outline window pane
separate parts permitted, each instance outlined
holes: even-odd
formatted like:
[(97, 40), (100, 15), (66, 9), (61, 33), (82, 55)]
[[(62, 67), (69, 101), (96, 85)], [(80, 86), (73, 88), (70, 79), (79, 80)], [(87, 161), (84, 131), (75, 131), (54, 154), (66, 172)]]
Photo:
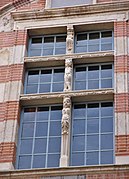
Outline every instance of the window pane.
[(90, 33), (89, 36), (89, 40), (98, 39), (100, 38), (100, 34), (98, 33)]
[(66, 42), (66, 36), (58, 36), (57, 35), (56, 40), (57, 43)]
[(94, 117), (99, 117), (99, 104), (97, 103), (90, 103), (92, 104), (88, 104), (87, 107), (87, 117), (91, 117), (89, 118)]
[(112, 31), (104, 31), (106, 32), (101, 32), (101, 37), (103, 38), (112, 37)]
[(75, 84), (75, 90), (85, 90), (86, 88), (86, 82), (84, 81), (76, 81)]
[(112, 78), (112, 65), (102, 65), (101, 68), (101, 78)]
[(99, 135), (90, 135), (88, 136), (87, 137), (87, 150), (99, 150)]
[(30, 84), (33, 84), (38, 83), (39, 73), (39, 71), (37, 70), (35, 71), (29, 71), (28, 74), (28, 82), (26, 83)]
[(27, 139), (25, 140), (21, 140), (20, 150), (20, 154), (31, 154), (32, 152), (32, 140), (31, 139)]
[(34, 121), (35, 119), (35, 112), (36, 108), (25, 108), (24, 111), (24, 121)]
[(54, 69), (53, 80), (55, 82), (64, 81), (64, 69)]
[(32, 84), (34, 85), (30, 85), (26, 87), (26, 94), (31, 94), (39, 92), (38, 91), (38, 84), (36, 85)]
[(32, 44), (38, 44), (42, 43), (42, 38), (32, 38)]
[(86, 45), (84, 46), (80, 46), (76, 47), (76, 53), (80, 53), (87, 52), (87, 46)]
[(48, 127), (48, 123), (46, 122), (37, 122), (36, 125), (36, 134), (35, 135), (36, 137), (47, 136)]
[[(107, 116), (113, 116), (113, 107), (111, 106), (110, 105), (112, 105), (112, 103), (109, 103), (109, 105), (110, 106), (102, 106), (101, 111), (101, 115), (102, 117)], [(103, 102), (102, 104), (104, 104)], [(107, 104), (108, 104), (108, 103), (107, 102)]]
[(34, 155), (33, 162), (33, 168), (44, 168), (45, 166), (45, 155), (36, 155), (35, 157)]
[(61, 138), (59, 137), (51, 137), (49, 140), (48, 153), (59, 153), (60, 152), (61, 144)]
[(48, 120), (49, 111), (49, 107), (38, 107), (37, 112), (38, 110), (37, 115), (37, 119), (36, 117), (37, 121), (41, 121)]
[(21, 169), (27, 169), (31, 168), (31, 156), (21, 156), (19, 157), (19, 161), (18, 168)]
[(39, 93), (43, 93), (50, 92), (51, 88), (51, 84), (41, 84), (39, 89)]
[[(95, 44), (97, 45), (89, 45), (88, 48), (88, 52), (100, 51), (99, 50), (99, 44)], [(94, 44), (96, 42), (91, 42)]]
[(41, 70), (40, 83), (49, 82), (51, 82), (52, 70), (48, 69), (49, 70)]
[(101, 152), (101, 164), (112, 164), (113, 162), (113, 151), (105, 151)]
[(79, 119), (81, 120), (74, 120), (73, 125), (73, 135), (78, 134), (85, 134), (85, 120), (83, 119), (84, 120)]
[(82, 153), (73, 153), (72, 156), (72, 166), (77, 166), (84, 165), (84, 161), (85, 157), (84, 158), (84, 153), (80, 152)]
[(62, 106), (52, 106), (51, 109), (51, 113), (50, 120), (61, 120), (62, 116)]
[(63, 91), (64, 87), (64, 83), (53, 83), (53, 87), (52, 92), (54, 92)]
[(86, 113), (86, 108), (85, 104), (82, 104), (78, 105), (74, 105), (74, 118), (76, 119), (77, 118), (81, 118), (85, 119)]
[(113, 132), (113, 118), (111, 117), (105, 117), (107, 118), (102, 118), (101, 121), (101, 133), (106, 132)]
[(56, 46), (55, 51), (55, 55), (61, 54), (65, 54), (66, 52), (66, 47), (64, 48), (57, 48)]
[(47, 167), (59, 167), (59, 163), (60, 155), (54, 154), (55, 155), (51, 154), (48, 154), (48, 162)]
[(88, 69), (88, 79), (98, 79), (99, 77), (99, 66), (89, 66)]
[(35, 56), (41, 56), (41, 49), (31, 49), (30, 52), (30, 56), (29, 54), (30, 57)]
[(33, 137), (34, 129), (34, 123), (25, 123), (24, 125), (23, 123), (22, 132), (22, 137)]
[(101, 135), (101, 147), (102, 151), (104, 149), (113, 149), (113, 135), (111, 134), (105, 134)]
[(103, 79), (105, 80), (101, 80), (101, 88), (112, 88), (112, 79)]
[(72, 151), (84, 151), (85, 149), (85, 136), (73, 136), (72, 141)]
[(55, 123), (55, 121), (51, 121), (50, 124), (50, 134), (48, 135), (53, 136), (60, 136), (61, 134), (61, 122), (60, 121), (56, 121)]
[(86, 159), (87, 157), (86, 164), (89, 165), (95, 165), (99, 164), (99, 152), (89, 152), (85, 155), (87, 156)]
[(87, 121), (87, 133), (99, 133), (99, 119), (90, 119), (88, 120)]
[(87, 34), (78, 34), (77, 37), (77, 42), (81, 44), (86, 44), (87, 42)]
[(75, 71), (75, 79), (78, 80), (86, 80), (86, 67), (77, 67)]
[(101, 44), (101, 51), (113, 50), (112, 49), (112, 43), (107, 43), (109, 44)]
[(37, 153), (46, 153), (47, 139), (45, 138), (38, 138), (40, 139), (36, 138), (35, 141), (34, 147), (34, 151), (35, 155)]
[(46, 46), (47, 42), (49, 45), (49, 43), (53, 43), (54, 41), (54, 37), (44, 37), (44, 42)]
[(43, 52), (44, 57), (45, 56), (49, 55), (53, 55), (53, 48), (49, 48), (48, 46), (48, 49), (44, 49)]

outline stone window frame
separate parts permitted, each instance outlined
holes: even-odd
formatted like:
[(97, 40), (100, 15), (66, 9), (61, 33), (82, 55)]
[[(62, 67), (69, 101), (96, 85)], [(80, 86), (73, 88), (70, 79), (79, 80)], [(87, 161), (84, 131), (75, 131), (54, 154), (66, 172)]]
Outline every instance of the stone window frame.
[[(51, 5), (51, 1), (53, 0), (46, 0), (45, 8), (48, 9), (52, 8)], [(93, 4), (96, 4), (97, 2), (97, 0), (93, 0)], [(72, 6), (67, 6), (70, 7)], [(63, 8), (62, 6), (61, 8)]]
[[(60, 33), (62, 34), (54, 34), (44, 35), (32, 36), (29, 38), (29, 42), (28, 55), (30, 57), (37, 56), (45, 56), (54, 55), (58, 55), (60, 54), (55, 54), (56, 44), (56, 38), (59, 37), (64, 37), (62, 36), (67, 37), (67, 35), (65, 34)], [(43, 55), (44, 47), (44, 38), (50, 38), (48, 37), (53, 37), (54, 38), (53, 47), (52, 49), (53, 53), (52, 54), (44, 55)], [(31, 49), (33, 49), (32, 46), (32, 39), (35, 39), (38, 38), (36, 39), (41, 38), (42, 42), (41, 41), (40, 55), (31, 55)], [(66, 40), (65, 42), (65, 53), (61, 54), (62, 55), (66, 53)]]
[[(18, 144), (19, 142), (17, 154), (16, 167), (18, 169), (28, 169), (37, 168), (37, 167), (34, 167), (33, 168), (34, 156), (45, 155), (45, 166), (43, 167), (38, 167), (38, 168), (48, 168), (48, 153), (51, 155), (57, 155), (57, 153), (60, 157), (61, 149), (61, 144), (59, 151), (54, 152), (56, 151), (50, 152), (49, 150), (50, 148), (48, 147), (50, 138), (57, 138), (57, 137), (61, 139), (61, 133), (60, 131), (60, 135), (50, 135), (50, 122), (60, 122), (60, 127), (61, 125), (61, 120), (63, 119), (58, 119), (50, 120), (52, 110), (53, 106), (54, 108), (57, 107), (61, 108), (59, 109), (62, 113), (62, 109), (63, 105), (61, 104), (53, 104), (55, 105), (49, 104), (51, 105), (42, 105), (30, 106), (30, 105), (23, 108), (21, 114), (20, 128), (19, 135), (19, 139)], [(35, 147), (35, 140), (37, 139), (46, 139), (47, 141), (46, 149), (45, 152), (38, 152), (36, 153), (33, 151), (37, 149), (33, 148)], [(41, 135), (36, 136), (36, 128), (38, 123), (42, 123), (40, 122), (44, 123), (48, 123), (47, 131), (46, 135), (40, 136)], [(22, 152), (20, 154), (21, 149), (22, 139), (23, 141), (27, 140), (31, 140), (30, 139), (32, 140), (32, 148), (31, 152), (26, 153)], [(41, 121), (41, 119), (40, 118), (37, 122), (37, 118), (38, 108), (48, 108), (48, 118)], [(24, 121), (24, 111), (26, 110), (30, 110), (33, 109), (35, 110), (35, 115), (34, 120), (32, 120)], [(23, 125), (25, 125), (26, 124), (33, 124), (34, 126), (33, 135), (31, 136), (25, 136), (25, 131), (23, 131)], [(20, 168), (20, 157), (24, 156), (22, 157), (31, 156), (30, 163), (30, 167), (27, 168), (25, 167), (24, 166)], [(59, 165), (55, 167), (59, 167), (60, 163), (60, 158), (59, 156), (58, 164)], [(22, 146), (22, 150), (24, 151), (24, 146)], [(28, 130), (26, 128), (26, 134)]]
[[(55, 73), (56, 70), (64, 70), (64, 73), (63, 73), (65, 76), (65, 67), (61, 65), (62, 66), (58, 66), (50, 67), (52, 66), (41, 68), (37, 68), (27, 69), (25, 80), (24, 89), (24, 94), (34, 94), (47, 93), (62, 92), (64, 89), (64, 79), (63, 77), (63, 81), (58, 81), (54, 82), (53, 77)], [(36, 84), (34, 83), (33, 83), (30, 85), (36, 85), (37, 84), (37, 92), (31, 93), (27, 93), (27, 89), (28, 81), (29, 72), (34, 72), (32, 71), (36, 71), (40, 72), (38, 74), (38, 82)], [(47, 81), (43, 82), (45, 81), (40, 82), (41, 72), (45, 70), (51, 70), (51, 81)], [(44, 85), (42, 84), (49, 84), (50, 86), (50, 91), (45, 92), (41, 92), (39, 91), (40, 89), (40, 85)], [(53, 91), (53, 84), (62, 84), (63, 82), (63, 87), (62, 91)]]
[[(73, 85), (73, 90), (77, 91), (80, 90), (91, 90), (100, 89), (98, 90), (104, 89), (113, 88), (114, 84), (113, 86), (114, 82), (114, 64), (109, 62), (107, 63), (96, 63), (88, 64), (90, 63), (77, 65), (74, 66), (74, 70)], [(98, 73), (99, 77), (95, 79), (90, 79), (92, 80), (98, 80), (98, 84), (99, 86), (98, 88), (94, 88), (90, 89), (88, 87), (88, 81), (90, 80), (88, 77), (88, 67), (92, 67), (93, 66), (98, 66), (99, 68)], [(112, 78), (107, 77), (102, 79), (104, 80), (108, 80), (108, 79), (112, 81), (111, 87), (104, 87), (102, 88), (101, 80), (102, 82), (101, 73), (101, 66), (105, 65), (103, 66), (110, 65), (112, 66), (111, 72), (112, 70), (111, 77)], [(83, 67), (81, 68), (85, 67), (86, 68), (86, 72), (85, 70), (86, 74), (85, 73), (86, 77), (86, 78), (80, 81), (81, 80), (76, 80), (75, 76), (76, 74), (76, 68), (80, 67), (78, 68)], [(76, 89), (75, 87), (76, 83), (76, 81), (78, 82), (82, 82), (86, 83), (86, 87), (85, 89), (81, 89), (80, 87), (80, 89)]]
[[(99, 133), (88, 133), (87, 129), (85, 129), (85, 133), (84, 133), (86, 139), (88, 137), (88, 135), (99, 135), (99, 139), (97, 140), (99, 140), (98, 149), (87, 149), (86, 147), (87, 143), (86, 145), (86, 140), (85, 138), (85, 150), (83, 151), (78, 151), (73, 149), (73, 153), (84, 152), (85, 159), (84, 160), (84, 164), (81, 165), (85, 166), (89, 166), (89, 165), (87, 165), (86, 161), (87, 157), (86, 159), (87, 152), (93, 152), (97, 151), (99, 154), (98, 162), (100, 163), (96, 164), (90, 164), (90, 167), (92, 165), (103, 165), (108, 163), (104, 162), (106, 163), (101, 163), (101, 157), (100, 159), (101, 154), (99, 153), (106, 151), (112, 151), (112, 162), (108, 164), (112, 164), (115, 163), (115, 140), (114, 142), (115, 135), (114, 128), (115, 124), (114, 117), (114, 105), (113, 101), (95, 101), (93, 102), (87, 102), (73, 103), (73, 107), (72, 112), (74, 111), (74, 105), (79, 105), (83, 104), (86, 106), (85, 109), (86, 112), (87, 110), (87, 105), (89, 104), (93, 104), (97, 103), (99, 104)], [(109, 132), (102, 132), (100, 129), (101, 128), (100, 125), (101, 124), (100, 120), (104, 119), (104, 117), (101, 117), (100, 112), (101, 114), (101, 104), (104, 103), (109, 103), (107, 102), (112, 103), (113, 113), (111, 117), (110, 115), (110, 119), (112, 117), (113, 122), (112, 120), (113, 125), (112, 130), (111, 132), (107, 131)], [(112, 147), (111, 149), (107, 148), (108, 149), (102, 149), (100, 143), (101, 138), (100, 135), (108, 135), (112, 134)], [(77, 165), (73, 165), (72, 162), (72, 137), (74, 137), (73, 132), (73, 123), (74, 117), (72, 113), (72, 119), (71, 134), (70, 153), (70, 166), (80, 166), (79, 164)], [(85, 116), (86, 116), (85, 121), (86, 126), (87, 124), (87, 114), (85, 111)], [(75, 134), (75, 136), (81, 136), (81, 134)], [(81, 119), (81, 118), (79, 115), (78, 118), (75, 119)], [(74, 158), (76, 162), (78, 160)], [(78, 125), (77, 128), (79, 127)], [(84, 117), (83, 118), (84, 120)]]

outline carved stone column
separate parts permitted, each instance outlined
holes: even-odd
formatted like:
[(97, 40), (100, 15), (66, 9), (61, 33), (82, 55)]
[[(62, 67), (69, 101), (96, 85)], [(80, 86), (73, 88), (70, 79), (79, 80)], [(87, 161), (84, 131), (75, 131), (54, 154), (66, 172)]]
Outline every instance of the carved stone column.
[(73, 66), (72, 59), (70, 58), (68, 59), (66, 59), (65, 62), (65, 69), (64, 84), (64, 91), (71, 91), (72, 89), (72, 80), (73, 70)]
[(72, 25), (68, 25), (70, 26), (67, 26), (67, 33), (66, 46), (66, 54), (70, 54), (74, 52), (74, 29)]
[(70, 137), (69, 133), (70, 129), (69, 131), (71, 116), (71, 98), (69, 96), (65, 96), (67, 97), (64, 97), (63, 102), (62, 118), (62, 136), (61, 147), (61, 151), (60, 166), (63, 167), (68, 166), (69, 157), (69, 153)]

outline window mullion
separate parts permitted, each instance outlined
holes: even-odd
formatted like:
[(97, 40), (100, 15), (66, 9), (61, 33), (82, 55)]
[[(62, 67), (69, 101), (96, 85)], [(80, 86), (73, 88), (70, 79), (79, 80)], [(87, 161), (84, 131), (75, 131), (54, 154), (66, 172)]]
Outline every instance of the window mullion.
[(85, 158), (84, 165), (87, 165), (87, 104), (85, 104), (85, 135), (84, 133), (85, 137), (85, 152), (84, 150), (85, 154)]
[(33, 139), (32, 148), (32, 153), (31, 164), (31, 168), (33, 168), (33, 164), (34, 156), (34, 152), (35, 140), (36, 126), (36, 121), (37, 113), (37, 109), (36, 107), (35, 114), (34, 127)]
[(45, 168), (47, 168), (48, 162), (48, 155), (49, 143), (49, 139), (50, 135), (49, 137), (50, 129), (50, 117), (51, 113), (50, 115), (51, 111), (51, 106), (49, 106), (49, 110), (48, 121), (48, 127), (47, 138), (46, 151), (46, 157)]
[(101, 103), (99, 103), (99, 166), (101, 163)]
[(44, 35), (42, 38), (42, 47), (41, 52), (41, 56), (44, 56)]

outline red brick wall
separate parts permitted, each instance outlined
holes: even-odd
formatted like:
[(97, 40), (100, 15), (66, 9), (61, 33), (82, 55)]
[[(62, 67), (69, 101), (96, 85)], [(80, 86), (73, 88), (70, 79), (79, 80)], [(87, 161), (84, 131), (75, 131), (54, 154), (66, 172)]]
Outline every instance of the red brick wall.
[(115, 136), (115, 149), (116, 149), (115, 154), (116, 156), (119, 155), (117, 156), (124, 155), (129, 155), (129, 135), (117, 135), (119, 136)]
[(3, 162), (1, 163), (6, 162), (10, 162), (14, 163), (15, 161), (16, 146), (14, 142), (4, 142), (0, 144), (0, 163)]
[(114, 101), (115, 99), (115, 112), (118, 113), (125, 112), (129, 112), (129, 94), (127, 93), (117, 93), (116, 95), (115, 93), (114, 99), (115, 97)]

